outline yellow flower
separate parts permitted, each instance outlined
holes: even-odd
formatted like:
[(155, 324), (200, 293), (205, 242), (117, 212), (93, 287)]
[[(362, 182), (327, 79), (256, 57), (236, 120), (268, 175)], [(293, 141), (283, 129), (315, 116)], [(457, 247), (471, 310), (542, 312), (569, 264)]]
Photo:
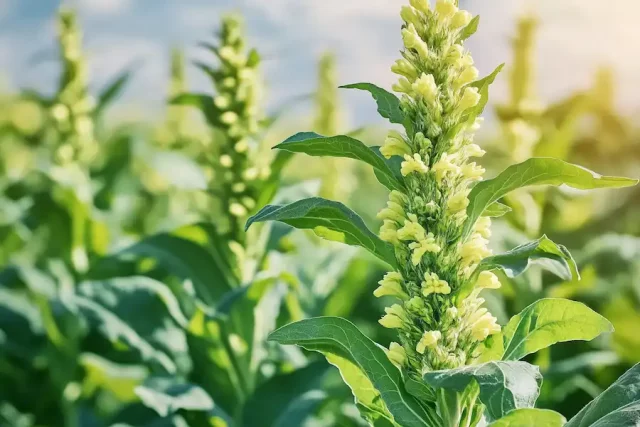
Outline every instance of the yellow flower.
[(485, 308), (481, 308), (470, 318), (471, 335), (475, 341), (484, 341), (488, 336), (501, 332), (501, 327), (497, 323), (497, 319), (488, 312)]
[(460, 191), (452, 196), (447, 202), (447, 208), (450, 213), (456, 213), (465, 210), (469, 204), (468, 194), (470, 190), (466, 189), (461, 191)]
[(404, 157), (405, 161), (401, 162), (401, 175), (406, 176), (413, 172), (423, 173), (427, 173), (429, 169), (423, 161), (419, 153), (415, 153), (412, 157), (406, 153)]
[(388, 350), (387, 355), (390, 361), (400, 368), (406, 364), (407, 358), (406, 352), (403, 347), (399, 344), (395, 342), (391, 342)]
[(418, 72), (414, 66), (408, 61), (403, 58), (398, 60), (397, 60), (391, 68), (391, 71), (396, 74), (400, 75), (412, 80), (418, 77)]
[(394, 296), (399, 298), (405, 300), (409, 298), (403, 289), (401, 284), (403, 280), (403, 278), (401, 274), (397, 272), (389, 272), (377, 283), (380, 285), (374, 292), (374, 296), (378, 297), (387, 296)]
[(485, 155), (486, 151), (476, 144), (470, 144), (466, 146), (465, 146), (463, 150), (465, 155), (468, 157), (481, 157)]
[(403, 137), (398, 131), (392, 130), (387, 136), (383, 145), (380, 150), (384, 157), (388, 159), (395, 155), (400, 156), (404, 156), (410, 154), (411, 152), (409, 147), (406, 143)]
[(408, 27), (402, 30), (402, 36), (404, 43), (405, 47), (409, 49), (415, 49), (422, 58), (427, 58), (429, 55), (429, 51), (428, 47), (426, 43), (418, 34), (414, 25), (409, 23)]
[(441, 332), (436, 330), (437, 331), (426, 331), (423, 335), (416, 347), (416, 351), (421, 354), (425, 354), (426, 348), (432, 348), (436, 346), (438, 342), (441, 338)]
[(436, 3), (435, 9), (438, 15), (439, 22), (443, 22), (454, 16), (458, 11), (458, 7), (455, 5), (454, 0), (437, 0)]
[(458, 89), (464, 86), (477, 80), (478, 76), (479, 76), (479, 72), (477, 68), (473, 66), (465, 68), (460, 74), (455, 81), (454, 85), (456, 89)]
[(402, 328), (403, 324), (402, 320), (396, 316), (390, 315), (386, 314), (388, 315), (383, 316), (379, 321), (379, 324), (386, 328), (393, 329), (397, 329)]
[(423, 73), (420, 78), (415, 81), (412, 86), (413, 90), (420, 95), (430, 104), (434, 104), (437, 99), (438, 95), (438, 88), (433, 75)]
[(456, 12), (452, 18), (450, 24), (453, 29), (459, 29), (465, 27), (469, 24), (472, 19), (471, 14), (467, 11), (461, 10)]
[(423, 227), (419, 224), (417, 216), (414, 214), (409, 214), (407, 219), (404, 222), (404, 226), (397, 231), (397, 236), (399, 240), (411, 240), (420, 241), (426, 239), (426, 233)]
[(485, 169), (474, 162), (463, 165), (462, 169), (461, 167), (461, 172), (464, 177), (471, 180), (482, 180), (482, 177), (485, 172)]
[(436, 273), (425, 273), (424, 276), (425, 280), (421, 284), (424, 297), (433, 294), (440, 294), (447, 295), (451, 293), (451, 289), (449, 285), (446, 281), (440, 279)]
[(398, 82), (393, 85), (392, 88), (394, 91), (402, 93), (411, 94), (412, 92), (412, 86), (410, 82), (406, 78), (402, 77), (398, 80)]
[(474, 231), (484, 238), (487, 239), (491, 237), (491, 217), (480, 217), (476, 222), (474, 226)]
[(395, 245), (399, 244), (399, 240), (397, 236), (397, 225), (395, 221), (391, 220), (385, 220), (379, 232), (380, 238), (384, 241), (391, 243)]
[(460, 100), (458, 104), (457, 109), (458, 113), (462, 113), (471, 108), (476, 106), (480, 101), (481, 97), (479, 93), (477, 88), (473, 87), (466, 87)]
[(383, 220), (391, 220), (396, 222), (401, 223), (405, 221), (405, 212), (402, 206), (395, 202), (391, 200), (387, 202), (387, 207), (382, 209), (377, 215), (377, 218)]
[(426, 13), (430, 12), (430, 9), (429, 0), (408, 0), (412, 7), (421, 12), (426, 14)]
[(487, 240), (483, 238), (480, 234), (474, 233), (469, 240), (462, 245), (460, 253), (462, 258), (462, 264), (465, 266), (469, 266), (477, 263), (486, 257), (491, 255), (492, 253), (487, 247)]
[(220, 109), (226, 109), (230, 106), (231, 102), (231, 101), (228, 96), (222, 95), (214, 97), (214, 105)]
[(415, 10), (410, 6), (404, 5), (401, 9), (401, 16), (404, 21), (413, 25), (419, 28), (422, 23), (421, 19), (417, 14)]
[(453, 161), (458, 156), (455, 154), (448, 155), (445, 151), (442, 155), (439, 161), (434, 164), (433, 169), (436, 173), (436, 178), (439, 183), (441, 183), (445, 176), (450, 172), (455, 173), (459, 173), (460, 169)]
[(480, 289), (498, 289), (502, 286), (498, 278), (494, 273), (487, 271), (482, 271), (478, 276), (476, 283), (476, 287)]
[(436, 242), (433, 234), (429, 233), (426, 237), (410, 244), (409, 247), (412, 251), (412, 262), (414, 266), (419, 265), (424, 255), (428, 252), (436, 253), (440, 252), (441, 248)]

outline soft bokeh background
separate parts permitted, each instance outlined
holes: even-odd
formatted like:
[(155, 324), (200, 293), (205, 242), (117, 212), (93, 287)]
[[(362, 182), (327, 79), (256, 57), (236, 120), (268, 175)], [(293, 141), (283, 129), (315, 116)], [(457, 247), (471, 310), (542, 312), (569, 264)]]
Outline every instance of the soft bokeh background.
[[(275, 108), (293, 97), (313, 91), (317, 56), (324, 50), (334, 50), (338, 57), (340, 80), (344, 82), (371, 81), (390, 86), (392, 77), (388, 67), (397, 56), (400, 41), (398, 29), (400, 0), (182, 0), (167, 1), (147, 0), (76, 0), (64, 3), (78, 8), (86, 31), (86, 44), (90, 57), (92, 79), (96, 85), (104, 83), (119, 70), (133, 64), (141, 64), (123, 100), (128, 105), (127, 114), (151, 114), (161, 108), (168, 75), (167, 66), (170, 46), (186, 46), (189, 57), (196, 58), (202, 53), (193, 47), (197, 41), (208, 39), (222, 12), (233, 10), (242, 12), (248, 22), (250, 38), (265, 58), (266, 79), (269, 86), (269, 107)], [(463, 0), (463, 6), (482, 15), (482, 25), (470, 45), (481, 73), (489, 73), (497, 64), (509, 61), (509, 44), (517, 16), (525, 12), (535, 12), (541, 19), (538, 52), (540, 94), (548, 100), (556, 99), (591, 85), (596, 68), (603, 64), (612, 65), (620, 88), (633, 88), (640, 73), (640, 28), (636, 24), (640, 4), (635, 0), (602, 1), (598, 0)], [(56, 76), (56, 61), (47, 61), (47, 51), (54, 59), (54, 12), (62, 2), (54, 0), (0, 0), (0, 69), (11, 85), (34, 87), (49, 91)], [(378, 120), (373, 106), (366, 97), (351, 94), (345, 97), (354, 126)], [(617, 101), (620, 107), (629, 112), (639, 110), (640, 91), (622, 90)], [(493, 91), (493, 101), (504, 99), (506, 74), (502, 74)], [(205, 79), (192, 69), (191, 83), (197, 88), (207, 88)]]

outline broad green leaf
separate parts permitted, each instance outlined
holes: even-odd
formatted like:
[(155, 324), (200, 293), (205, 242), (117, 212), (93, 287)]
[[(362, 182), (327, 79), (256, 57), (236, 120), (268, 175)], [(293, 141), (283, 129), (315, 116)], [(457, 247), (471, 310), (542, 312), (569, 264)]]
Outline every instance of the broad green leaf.
[(375, 150), (367, 146), (360, 141), (351, 137), (343, 135), (327, 137), (311, 132), (304, 132), (296, 134), (274, 147), (275, 148), (297, 153), (303, 153), (313, 156), (319, 157), (326, 156), (350, 158), (362, 161), (372, 166), (381, 183), (386, 186), (391, 190), (398, 190), (403, 188), (403, 182), (393, 171), (383, 157), (378, 154)]
[(144, 384), (136, 387), (135, 391), (145, 405), (155, 410), (160, 416), (165, 417), (174, 413), (180, 410), (193, 411), (210, 411), (214, 409), (215, 405), (212, 399), (203, 389), (196, 385), (187, 383), (180, 382), (177, 378), (169, 377), (151, 377), (146, 380)]
[(388, 119), (392, 123), (402, 124), (405, 118), (400, 106), (400, 100), (393, 94), (371, 83), (357, 83), (355, 84), (341, 86), (341, 88), (350, 89), (357, 89), (367, 91), (372, 95), (376, 102), (378, 107), (378, 111), (381, 116)]
[(582, 303), (563, 299), (541, 299), (530, 305), (517, 315), (512, 318), (499, 334), (491, 336), (485, 343), (487, 348), (482, 356), (482, 360), (519, 360), (526, 356), (556, 343), (577, 340), (591, 340), (601, 334), (614, 331), (611, 323), (603, 317)]
[(481, 261), (474, 273), (477, 274), (482, 271), (498, 270), (502, 270), (508, 277), (513, 278), (521, 274), (528, 269), (531, 264), (538, 264), (547, 270), (553, 273), (564, 280), (579, 279), (579, 275), (577, 267), (573, 258), (567, 249), (563, 246), (555, 243), (543, 235), (540, 239), (521, 245), (505, 253), (488, 257)]
[(393, 418), (379, 392), (368, 377), (359, 366), (354, 363), (348, 358), (327, 352), (323, 352), (328, 362), (338, 369), (343, 380), (349, 387), (354, 398), (354, 402), (358, 408), (361, 416), (371, 424), (374, 425), (378, 422), (382, 423), (384, 421), (395, 425)]
[(115, 254), (116, 259), (132, 259), (139, 260), (149, 258), (158, 261), (158, 267), (179, 278), (192, 281), (197, 297), (209, 306), (215, 306), (225, 293), (238, 285), (238, 281), (234, 274), (229, 263), (230, 254), (228, 248), (222, 247), (224, 240), (219, 237), (215, 229), (209, 225), (196, 225), (181, 228), (172, 233), (163, 233), (151, 236)]
[(486, 405), (488, 413), (492, 418), (497, 420), (513, 410), (524, 408), (533, 408), (539, 395), (542, 377), (537, 366), (531, 365), (525, 362), (515, 361), (498, 361), (448, 370), (435, 371), (424, 374), (424, 380), (433, 387), (447, 389), (462, 393), (468, 385), (475, 379), (480, 389), (480, 401)]
[(177, 368), (175, 362), (166, 353), (155, 347), (142, 337), (130, 326), (116, 315), (98, 303), (85, 297), (75, 295), (67, 301), (74, 305), (89, 321), (92, 326), (96, 328), (111, 342), (127, 349), (135, 350), (143, 361), (159, 367), (167, 373), (177, 373)]
[(531, 158), (521, 163), (510, 166), (496, 177), (479, 183), (473, 188), (469, 196), (470, 203), (467, 209), (468, 216), (463, 233), (463, 239), (469, 235), (476, 221), (482, 214), (488, 206), (515, 189), (535, 185), (551, 185), (558, 186), (564, 184), (577, 189), (615, 188), (631, 186), (637, 184), (637, 180), (622, 177), (602, 176), (585, 168), (553, 158)]
[(586, 406), (573, 418), (566, 425), (566, 427), (634, 427), (638, 426), (640, 422), (640, 364), (636, 364), (624, 374), (607, 389)]
[(488, 425), (488, 427), (561, 427), (566, 424), (566, 419), (560, 414), (552, 410), (529, 408), (522, 409), (518, 409), (510, 412), (504, 417)]
[(494, 218), (503, 216), (508, 213), (512, 211), (512, 208), (506, 205), (496, 201), (487, 207), (481, 215), (487, 217), (492, 217)]
[[(377, 390), (396, 423), (405, 427), (438, 425), (435, 415), (429, 412), (412, 396), (405, 390), (400, 371), (391, 363), (382, 349), (359, 331), (357, 327), (350, 322), (342, 318), (320, 317), (300, 321), (284, 326), (270, 335), (269, 339), (283, 344), (295, 344), (310, 350), (332, 355), (347, 360), (354, 365), (366, 376), (373, 386)], [(351, 371), (352, 376), (358, 374)]]
[[(283, 419), (295, 413), (301, 419), (299, 423), (293, 423), (289, 425), (302, 425), (304, 420), (308, 417), (319, 403), (317, 399), (309, 399), (297, 400), (313, 391), (319, 391), (329, 366), (323, 361), (314, 363), (289, 373), (275, 375), (266, 382), (260, 385), (244, 405), (242, 420), (242, 426), (249, 427), (257, 426), (276, 427), (282, 424)], [(308, 408), (309, 412), (303, 413), (304, 409)]]
[(399, 156), (393, 156), (389, 159), (385, 158), (380, 151), (380, 147), (374, 145), (371, 149), (387, 166), (388, 170), (391, 171), (392, 176), (391, 177), (385, 169), (385, 171), (374, 169), (374, 173), (379, 182), (387, 188), (391, 190), (395, 189), (400, 182), (403, 187), (404, 178), (401, 173), (401, 165), (404, 160)]
[(321, 390), (312, 390), (299, 396), (291, 401), (289, 405), (272, 426), (277, 427), (302, 426), (308, 424), (306, 423), (318, 408), (327, 398), (327, 394)]
[(248, 219), (246, 226), (247, 230), (253, 223), (268, 221), (279, 221), (300, 229), (309, 229), (322, 238), (347, 244), (363, 247), (382, 260), (393, 266), (396, 262), (393, 245), (383, 241), (375, 234), (369, 230), (363, 220), (354, 212), (341, 203), (317, 197), (302, 200), (286, 205), (267, 205), (255, 215)]

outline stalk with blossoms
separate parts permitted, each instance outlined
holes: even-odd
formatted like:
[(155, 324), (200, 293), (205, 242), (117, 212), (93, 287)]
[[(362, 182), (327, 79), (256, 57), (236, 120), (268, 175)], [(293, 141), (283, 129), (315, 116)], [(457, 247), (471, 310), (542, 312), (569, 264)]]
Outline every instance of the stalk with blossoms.
[(557, 342), (590, 339), (611, 330), (610, 322), (580, 303), (558, 299), (538, 300), (502, 327), (485, 306), (482, 293), (501, 287), (497, 272), (514, 278), (535, 263), (564, 278), (578, 277), (577, 267), (567, 249), (544, 236), (501, 255), (488, 250), (492, 219), (510, 210), (498, 200), (515, 189), (531, 185), (566, 185), (581, 189), (628, 186), (638, 182), (630, 179), (604, 176), (553, 158), (533, 158), (511, 166), (493, 179), (484, 180), (485, 169), (477, 163), (485, 153), (473, 140), (488, 98), (488, 89), (502, 67), (482, 79), (464, 43), (475, 31), (479, 21), (452, 0), (412, 0), (401, 9), (403, 49), (392, 70), (399, 78), (393, 89), (397, 95), (367, 82), (344, 86), (369, 92), (377, 102), (380, 114), (399, 127), (390, 131), (382, 147), (370, 147), (352, 137), (299, 133), (275, 147), (282, 150), (316, 156), (348, 157), (371, 164), (378, 180), (390, 190), (388, 204), (377, 214), (382, 223), (378, 235), (369, 230), (359, 216), (341, 203), (319, 198), (306, 199), (287, 205), (268, 205), (248, 220), (248, 224), (275, 219), (298, 228), (309, 229), (327, 239), (361, 246), (391, 266), (373, 293), (390, 301), (379, 324), (398, 331), (398, 340), (383, 350), (345, 319), (325, 317), (305, 320), (288, 325), (271, 334), (272, 340), (322, 352), (341, 372), (352, 391), (363, 416), (372, 426), (387, 423), (397, 426), (474, 426), (506, 419), (514, 425), (534, 417), (561, 425), (562, 415), (533, 408), (542, 382), (538, 368), (519, 359)]
[(270, 156), (263, 156), (259, 140), (263, 118), (260, 109), (262, 87), (259, 74), (260, 57), (256, 51), (248, 48), (242, 19), (235, 15), (224, 16), (215, 44), (203, 43), (203, 47), (215, 56), (214, 66), (201, 62), (194, 64), (210, 78), (213, 88), (213, 95), (183, 93), (173, 98), (172, 104), (198, 106), (210, 127), (210, 138), (200, 151), (199, 160), (209, 180), (207, 192), (209, 196), (204, 215), (211, 218), (222, 238), (227, 241), (240, 265), (244, 266), (239, 274), (241, 281), (249, 280), (255, 271), (256, 264), (253, 252), (261, 252), (255, 247), (259, 238), (256, 234), (246, 235), (241, 227), (257, 205), (273, 196), (279, 182), (278, 176), (284, 162), (272, 165)]

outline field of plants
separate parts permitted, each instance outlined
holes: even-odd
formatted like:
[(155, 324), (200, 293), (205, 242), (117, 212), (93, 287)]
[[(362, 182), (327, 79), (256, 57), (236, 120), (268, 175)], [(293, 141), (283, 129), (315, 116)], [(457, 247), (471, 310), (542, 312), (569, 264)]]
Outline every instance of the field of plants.
[[(396, 35), (404, 44), (391, 68), (397, 83), (386, 89), (370, 82), (342, 85), (336, 58), (330, 51), (318, 58), (312, 117), (288, 120), (288, 107), (267, 115), (261, 53), (250, 46), (240, 14), (220, 16), (213, 35), (199, 45), (210, 61), (193, 62), (177, 49), (166, 66), (171, 75), (164, 116), (155, 121), (122, 124), (107, 118), (129, 88), (135, 69), (125, 70), (99, 91), (91, 91), (82, 23), (73, 9), (60, 9), (56, 19), (59, 82), (52, 95), (26, 88), (8, 88), (0, 97), (0, 427), (184, 427), (477, 427), (640, 427), (640, 186), (640, 127), (616, 108), (616, 84), (607, 67), (595, 74), (593, 87), (552, 103), (542, 102), (537, 82), (536, 43), (540, 30), (535, 16), (522, 16), (513, 29), (511, 58), (486, 77), (480, 74), (465, 43), (482, 23), (453, 0), (406, 0), (397, 5), (403, 24)], [(355, 91), (373, 103), (388, 126), (349, 128), (340, 92)], [(194, 93), (186, 76), (195, 67), (211, 82), (209, 91)], [(491, 103), (491, 86), (498, 77), (508, 82), (508, 99)], [(483, 113), (495, 117), (497, 132), (480, 132)]]

